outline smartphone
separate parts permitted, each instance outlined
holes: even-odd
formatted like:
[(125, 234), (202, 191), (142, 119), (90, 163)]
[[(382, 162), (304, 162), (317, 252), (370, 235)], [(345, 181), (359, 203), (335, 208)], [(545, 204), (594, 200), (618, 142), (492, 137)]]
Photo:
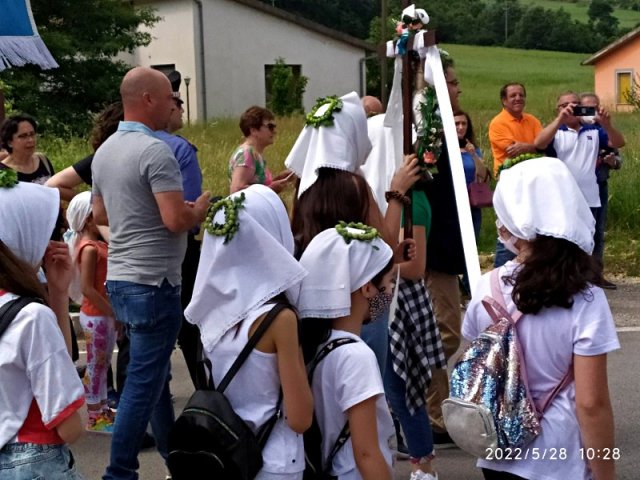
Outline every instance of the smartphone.
[(595, 116), (596, 114), (596, 108), (592, 106), (592, 107), (585, 106), (579, 105), (577, 105), (573, 107), (573, 115), (576, 116)]

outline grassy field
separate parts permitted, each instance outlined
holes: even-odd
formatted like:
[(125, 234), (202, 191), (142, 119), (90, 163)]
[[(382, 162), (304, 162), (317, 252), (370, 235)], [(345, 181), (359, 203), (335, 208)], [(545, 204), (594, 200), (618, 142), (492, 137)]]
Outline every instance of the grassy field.
[[(574, 19), (586, 23), (589, 21), (588, 12), (590, 0), (579, 0), (575, 2), (569, 2), (554, 0), (530, 0), (526, 3), (530, 6), (539, 6), (548, 9), (556, 10), (562, 7)], [(619, 9), (615, 9), (614, 15), (619, 21), (620, 28), (635, 28), (640, 22), (640, 12), (632, 10)]]
[[(579, 64), (587, 56), (577, 54), (455, 45), (442, 45), (455, 58), (463, 92), (461, 99), (462, 106), (473, 118), (479, 145), (489, 164), (491, 158), (487, 135), (487, 126), (491, 118), (500, 111), (499, 89), (506, 82), (517, 80), (527, 86), (527, 110), (545, 123), (553, 118), (556, 95), (567, 90), (584, 91), (593, 90), (593, 73), (590, 67), (584, 67)], [(610, 214), (605, 265), (609, 273), (640, 276), (640, 210), (637, 191), (640, 179), (640, 113), (615, 115), (614, 122), (626, 136), (627, 144), (623, 152), (624, 166), (622, 171), (613, 173), (610, 185)], [(204, 187), (214, 194), (225, 194), (228, 190), (226, 166), (229, 155), (242, 139), (236, 119), (216, 119), (205, 125), (195, 125), (185, 129), (180, 133), (199, 147), (199, 157), (204, 175)], [(264, 152), (273, 172), (279, 171), (303, 124), (302, 117), (278, 118), (278, 135), (276, 143)], [(89, 152), (88, 144), (82, 139), (63, 140), (59, 139), (43, 139), (39, 148), (49, 155), (58, 170), (80, 159)], [(485, 209), (480, 251), (487, 255), (494, 251), (495, 241), (494, 215), (492, 209)], [(290, 201), (291, 192), (285, 195)], [(326, 92), (342, 94), (347, 92)]]

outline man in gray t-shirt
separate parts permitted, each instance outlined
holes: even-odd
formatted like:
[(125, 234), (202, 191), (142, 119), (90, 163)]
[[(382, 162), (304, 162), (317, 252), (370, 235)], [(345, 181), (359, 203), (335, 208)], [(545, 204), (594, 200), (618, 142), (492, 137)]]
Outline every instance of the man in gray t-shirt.
[(154, 136), (154, 131), (166, 128), (172, 111), (176, 108), (169, 80), (161, 72), (137, 66), (126, 74), (120, 88), (124, 110), (124, 119), (117, 130), (96, 152), (92, 166), (93, 182), (93, 215), (98, 224), (110, 224), (110, 240), (107, 279), (107, 291), (117, 319), (125, 325), (130, 342), (130, 359), (127, 371), (127, 381), (121, 395), (111, 446), (111, 461), (102, 479), (137, 479), (138, 454), (146, 427), (150, 420), (160, 454), (166, 459), (168, 454), (167, 439), (174, 417), (169, 388), (170, 357), (180, 328), (182, 313), (180, 298), (180, 269), (186, 246), (186, 232), (204, 220), (209, 202), (209, 192), (205, 192), (193, 202), (184, 202), (179, 166), (169, 147)]

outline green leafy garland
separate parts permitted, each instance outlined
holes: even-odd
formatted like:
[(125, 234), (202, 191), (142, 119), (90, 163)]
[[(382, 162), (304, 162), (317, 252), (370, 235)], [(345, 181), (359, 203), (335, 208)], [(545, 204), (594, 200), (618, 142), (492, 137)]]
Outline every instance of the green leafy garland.
[[(225, 240), (223, 244), (227, 244), (233, 238), (239, 227), (239, 210), (244, 208), (245, 195), (243, 191), (240, 195), (233, 198), (228, 197), (217, 201), (210, 206), (204, 223), (204, 227), (209, 234), (217, 236), (224, 236)], [(224, 209), (224, 214), (225, 220), (224, 224), (216, 223), (212, 223), (216, 214), (220, 209)]]
[(505, 161), (498, 169), (498, 176), (504, 170), (508, 169), (522, 162), (533, 159), (542, 157), (544, 155), (541, 153), (525, 153), (513, 158), (505, 160)]
[[(342, 236), (347, 244), (354, 240), (370, 242), (380, 237), (379, 233), (377, 229), (360, 222), (351, 222), (347, 223), (341, 220), (335, 227), (337, 232)], [(374, 245), (373, 248), (377, 250), (380, 249)]]
[(342, 100), (336, 95), (318, 98), (316, 104), (306, 116), (305, 125), (317, 128), (324, 126), (332, 126), (334, 123), (333, 113), (341, 111), (343, 104)]
[(424, 100), (419, 103), (419, 108), (422, 119), (420, 123), (417, 127), (418, 133), (418, 144), (417, 153), (419, 165), (423, 171), (435, 168), (443, 147), (443, 125), (439, 110), (439, 104), (437, 98), (435, 87), (429, 86), (424, 90)]
[(2, 168), (0, 171), (0, 188), (11, 188), (18, 184), (18, 177), (17, 172), (9, 168)]

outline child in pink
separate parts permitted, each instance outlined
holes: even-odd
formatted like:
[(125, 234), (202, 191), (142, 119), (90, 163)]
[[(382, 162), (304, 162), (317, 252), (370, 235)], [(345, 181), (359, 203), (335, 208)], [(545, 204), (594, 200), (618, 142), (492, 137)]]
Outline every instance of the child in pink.
[(69, 243), (72, 248), (72, 256), (77, 271), (82, 297), (80, 320), (85, 336), (87, 355), (87, 366), (85, 375), (83, 380), (89, 416), (87, 431), (99, 433), (113, 433), (114, 413), (107, 407), (107, 372), (110, 364), (116, 338), (114, 315), (105, 290), (107, 267), (107, 244), (101, 240), (91, 212), (91, 196), (89, 192), (83, 192), (75, 197), (70, 203), (67, 212), (67, 217), (71, 233)]

